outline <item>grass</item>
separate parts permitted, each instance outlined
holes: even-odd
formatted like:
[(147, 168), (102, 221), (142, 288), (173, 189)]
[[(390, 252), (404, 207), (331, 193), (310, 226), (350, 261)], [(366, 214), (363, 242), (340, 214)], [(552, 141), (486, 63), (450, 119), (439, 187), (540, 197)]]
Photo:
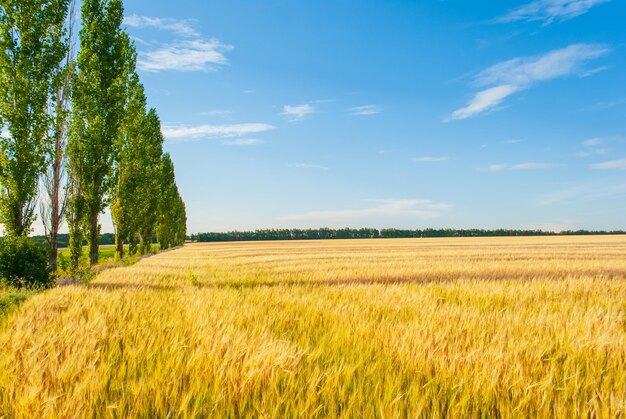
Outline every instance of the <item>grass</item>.
[(89, 286), (62, 287), (31, 297), (0, 326), (0, 415), (11, 417), (166, 417), (374, 417), (617, 417), (626, 415), (626, 236), (480, 239), (416, 239), (303, 242), (196, 244), (140, 261), (133, 266), (102, 271)]
[[(115, 259), (116, 253), (115, 245), (100, 245), (98, 255), (101, 262)], [(68, 248), (64, 248), (59, 250), (60, 257), (69, 260), (70, 252)], [(88, 247), (84, 247), (83, 250), (82, 260), (87, 262), (89, 255), (89, 251)], [(128, 250), (128, 245), (125, 245), (126, 258), (132, 259), (139, 255), (130, 257), (127, 255)], [(154, 252), (159, 250), (159, 244), (153, 244), (152, 247)]]
[(20, 304), (26, 300), (30, 296), (34, 294), (34, 291), (23, 290), (19, 290), (11, 288), (7, 288), (0, 286), (0, 322), (2, 322), (6, 316)]

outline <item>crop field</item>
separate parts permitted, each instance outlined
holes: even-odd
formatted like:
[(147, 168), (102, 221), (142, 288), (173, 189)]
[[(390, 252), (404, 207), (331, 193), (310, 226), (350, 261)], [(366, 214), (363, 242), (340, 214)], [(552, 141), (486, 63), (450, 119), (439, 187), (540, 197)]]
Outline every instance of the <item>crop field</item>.
[(0, 322), (0, 417), (442, 417), (623, 417), (626, 413), (626, 236), (585, 237), (418, 239), (192, 244), (139, 261), (136, 265), (102, 271), (89, 286), (61, 287), (30, 297)]

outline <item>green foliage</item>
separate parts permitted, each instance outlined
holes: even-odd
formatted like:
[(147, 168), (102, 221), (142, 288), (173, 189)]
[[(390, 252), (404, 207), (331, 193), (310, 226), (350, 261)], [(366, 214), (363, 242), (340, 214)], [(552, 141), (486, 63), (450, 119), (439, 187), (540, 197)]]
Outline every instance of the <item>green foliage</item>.
[[(139, 81), (139, 77), (135, 71), (136, 55), (134, 45), (129, 42), (127, 46), (127, 68), (129, 74), (126, 106), (121, 136), (116, 146), (116, 158), (113, 177), (111, 210), (116, 228), (118, 244), (129, 240), (131, 256), (138, 250), (143, 254), (150, 253), (156, 223), (160, 190), (159, 168), (161, 160), (163, 139), (160, 122), (156, 110), (152, 109), (146, 113), (146, 99), (143, 86)], [(118, 246), (119, 257), (123, 258), (123, 246)]]
[(90, 263), (95, 264), (98, 259), (98, 243), (100, 231), (99, 214), (108, 206), (107, 197), (110, 187), (115, 151), (123, 118), (126, 93), (125, 56), (128, 37), (121, 29), (123, 10), (121, 0), (84, 0), (82, 7), (82, 29), (80, 33), (80, 51), (77, 58), (77, 71), (73, 81), (72, 96), (73, 115), (70, 126), (70, 137), (68, 145), (69, 171), (74, 183), (74, 197), (79, 196), (82, 203), (75, 197), (70, 203), (70, 210), (83, 227), (90, 245)]
[(161, 190), (158, 208), (158, 213), (157, 236), (162, 249), (166, 249), (184, 244), (186, 237), (186, 211), (184, 202), (180, 195), (175, 181), (174, 166), (168, 153), (165, 153), (162, 158), (160, 180)]
[(42, 247), (25, 237), (13, 237), (5, 239), (0, 242), (0, 276), (5, 285), (18, 288), (46, 288), (52, 286), (54, 282), (54, 278), (50, 275), (48, 264), (48, 252), (46, 248)]
[(161, 123), (155, 109), (151, 109), (146, 116), (146, 132), (142, 146), (142, 164), (140, 170), (142, 181), (142, 187), (140, 190), (140, 200), (137, 210), (139, 222), (139, 232), (141, 239), (141, 247), (140, 252), (143, 254), (150, 253), (152, 238), (155, 232), (158, 219), (158, 208), (161, 189), (161, 184), (159, 176), (159, 170), (163, 152), (162, 148), (164, 140), (161, 129)]
[(199, 287), (201, 286), (201, 283), (199, 281), (197, 276), (190, 271), (188, 275), (188, 280), (192, 286)]
[(27, 236), (35, 217), (34, 211), (39, 178), (44, 171), (52, 140), (47, 134), (51, 126), (51, 119), (47, 113), (52, 79), (66, 52), (67, 46), (63, 39), (69, 0), (0, 0), (0, 90), (0, 125), (8, 131), (0, 134), (0, 220), (9, 236)]
[(0, 289), (0, 321), (4, 319), (7, 315), (23, 302), (31, 295), (33, 294), (33, 291), (25, 290), (5, 289), (5, 290)]

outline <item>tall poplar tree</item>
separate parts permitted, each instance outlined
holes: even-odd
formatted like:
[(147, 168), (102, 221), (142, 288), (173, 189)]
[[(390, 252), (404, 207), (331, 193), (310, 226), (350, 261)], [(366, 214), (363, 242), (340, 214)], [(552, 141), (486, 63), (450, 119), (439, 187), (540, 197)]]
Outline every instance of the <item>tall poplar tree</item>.
[(71, 0), (66, 24), (67, 32), (64, 41), (66, 45), (66, 55), (55, 71), (52, 82), (50, 114), (52, 118), (52, 125), (50, 134), (52, 139), (52, 147), (50, 151), (50, 162), (43, 178), (43, 186), (46, 197), (41, 202), (41, 216), (45, 231), (45, 236), (50, 248), (49, 264), (52, 270), (57, 270), (58, 236), (66, 211), (68, 199), (67, 180), (65, 171), (67, 158), (66, 151), (70, 110), (70, 97), (71, 81), (74, 70), (75, 52), (74, 44), (75, 32), (75, 0)]
[(125, 72), (125, 47), (128, 43), (128, 36), (122, 31), (123, 9), (121, 0), (84, 0), (82, 7), (82, 29), (80, 33), (80, 51), (77, 58), (77, 72), (73, 82), (72, 97), (72, 119), (68, 147), (70, 175), (75, 189), (80, 191), (80, 198), (70, 200), (71, 211), (83, 225), (89, 245), (89, 258), (92, 265), (98, 263), (98, 242), (100, 234), (99, 216), (107, 206), (115, 151), (124, 112), (126, 79)]
[(140, 201), (137, 208), (139, 223), (139, 232), (141, 239), (141, 245), (140, 250), (142, 254), (150, 253), (153, 235), (156, 233), (156, 227), (158, 219), (159, 202), (161, 190), (161, 183), (159, 178), (164, 138), (161, 129), (161, 122), (155, 109), (151, 109), (146, 116), (146, 129), (142, 145), (142, 163), (139, 168), (142, 181), (142, 186), (140, 190)]
[(0, 0), (0, 123), (3, 131), (0, 136), (0, 220), (9, 236), (27, 236), (35, 219), (35, 206), (39, 180), (44, 171), (51, 146), (48, 134), (51, 122), (48, 109), (52, 79), (66, 53), (67, 45), (64, 41), (64, 24), (67, 16), (69, 0)]
[(159, 180), (160, 180), (161, 191), (159, 199), (158, 212), (157, 235), (162, 250), (176, 246), (176, 232), (178, 228), (177, 216), (179, 193), (175, 181), (174, 165), (171, 160), (169, 153), (165, 153), (162, 157)]
[(120, 258), (124, 256), (123, 241), (128, 240), (134, 243), (139, 231), (138, 213), (143, 185), (142, 176), (144, 157), (142, 148), (146, 131), (146, 99), (143, 86), (139, 82), (138, 74), (132, 74), (130, 78), (123, 128), (117, 147), (112, 194), (111, 211), (114, 225), (116, 230), (116, 250)]

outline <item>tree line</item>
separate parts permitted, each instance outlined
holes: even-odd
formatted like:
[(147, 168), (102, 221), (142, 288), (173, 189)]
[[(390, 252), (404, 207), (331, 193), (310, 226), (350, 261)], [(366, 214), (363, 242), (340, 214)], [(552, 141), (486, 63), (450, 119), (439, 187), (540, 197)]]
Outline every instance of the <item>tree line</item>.
[(214, 232), (193, 234), (189, 237), (192, 241), (203, 242), (254, 241), (291, 240), (350, 239), (389, 238), (426, 238), (449, 237), (495, 237), (518, 236), (546, 236), (569, 235), (611, 235), (626, 234), (624, 231), (596, 231), (582, 230), (555, 232), (535, 230), (497, 229), (492, 230), (480, 229), (418, 229), (414, 230), (402, 229), (381, 229), (365, 228), (355, 229), (345, 228), (341, 229), (322, 228), (318, 229), (270, 229), (251, 231)]
[[(100, 218), (107, 207), (111, 209), (118, 255), (124, 257), (124, 243), (129, 243), (129, 253), (150, 253), (154, 235), (163, 248), (181, 245), (186, 237), (186, 209), (175, 181), (174, 168), (170, 155), (163, 151), (164, 140), (157, 110), (148, 107), (146, 95), (137, 71), (137, 52), (133, 42), (123, 28), (123, 5), (121, 0), (83, 0), (78, 25), (75, 0), (0, 0), (0, 96), (0, 222), (4, 227), (7, 240), (25, 239), (32, 231), (38, 208), (49, 249), (49, 266), (55, 270), (59, 243), (70, 247), (70, 267), (77, 269), (83, 250), (83, 243), (87, 242), (90, 265), (98, 263), (98, 247), (102, 239)], [(70, 231), (66, 239), (58, 233), (65, 220)]]

